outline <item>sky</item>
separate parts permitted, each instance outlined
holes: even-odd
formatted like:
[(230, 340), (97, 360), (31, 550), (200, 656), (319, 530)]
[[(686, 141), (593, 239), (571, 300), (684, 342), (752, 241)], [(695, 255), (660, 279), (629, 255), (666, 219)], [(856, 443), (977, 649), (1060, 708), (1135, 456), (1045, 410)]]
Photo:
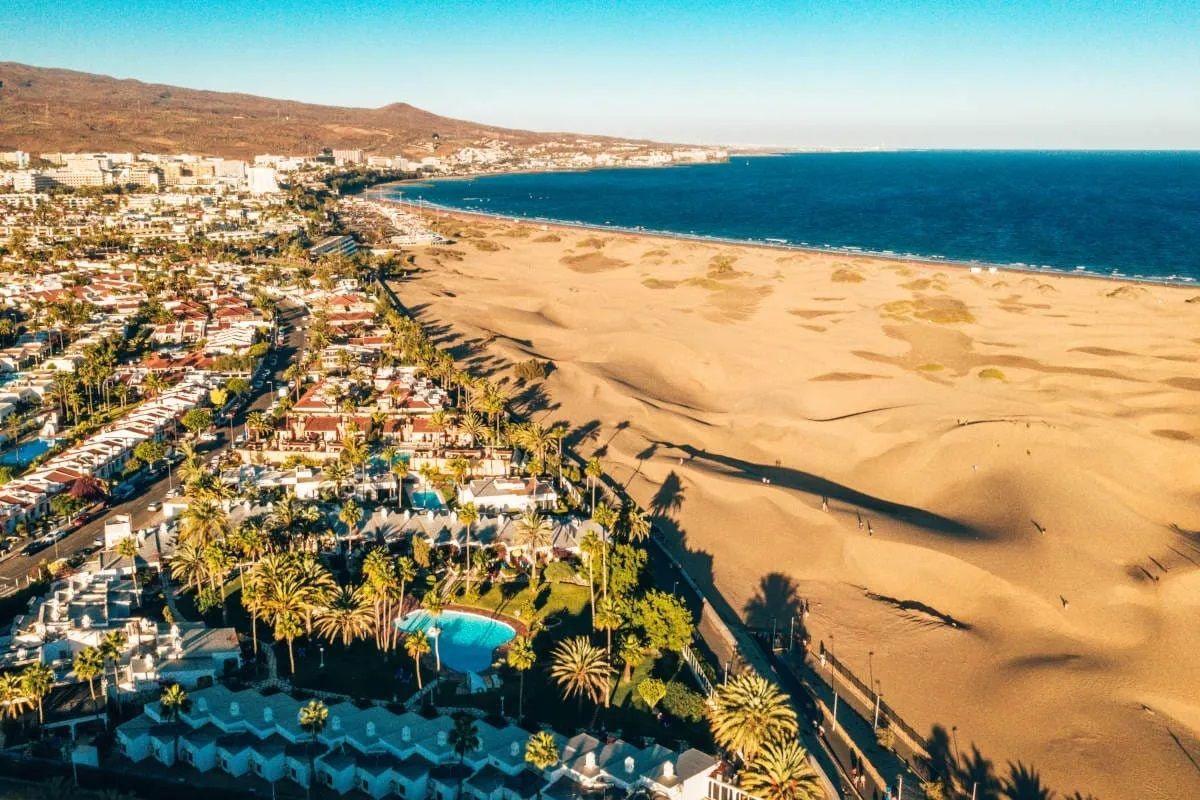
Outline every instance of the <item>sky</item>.
[(707, 2), (526, 2), (511, 0), (346, 3), (335, 0), (224, 0), (153, 2), (98, 0), (15, 0), (0, 15), (0, 59), (198, 88), (240, 92), (326, 104), (374, 107), (401, 100), (440, 114), (509, 127), (651, 138), (679, 142), (792, 147), (979, 148), (1199, 148), (1200, 139), (1200, 1), (1151, 2), (953, 1)]

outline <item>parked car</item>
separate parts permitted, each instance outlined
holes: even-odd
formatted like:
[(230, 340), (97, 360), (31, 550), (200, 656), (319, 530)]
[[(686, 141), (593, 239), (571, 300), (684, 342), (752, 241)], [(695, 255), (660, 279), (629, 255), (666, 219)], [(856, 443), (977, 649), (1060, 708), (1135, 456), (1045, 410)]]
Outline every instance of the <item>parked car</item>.
[(22, 549), (21, 554), (28, 556), (41, 552), (50, 546), (51, 542), (47, 542), (40, 538), (30, 542)]
[(147, 510), (151, 512), (156, 512), (162, 510), (162, 503), (158, 501), (152, 501), (147, 504)]

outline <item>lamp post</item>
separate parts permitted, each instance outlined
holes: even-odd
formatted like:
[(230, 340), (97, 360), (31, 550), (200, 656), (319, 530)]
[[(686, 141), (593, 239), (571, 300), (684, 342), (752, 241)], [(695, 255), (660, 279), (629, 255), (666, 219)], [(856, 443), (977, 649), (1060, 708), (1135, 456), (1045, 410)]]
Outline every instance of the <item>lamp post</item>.
[(320, 658), (319, 669), (325, 669), (324, 658), (324, 651), (325, 649), (323, 645), (319, 645), (319, 650)]

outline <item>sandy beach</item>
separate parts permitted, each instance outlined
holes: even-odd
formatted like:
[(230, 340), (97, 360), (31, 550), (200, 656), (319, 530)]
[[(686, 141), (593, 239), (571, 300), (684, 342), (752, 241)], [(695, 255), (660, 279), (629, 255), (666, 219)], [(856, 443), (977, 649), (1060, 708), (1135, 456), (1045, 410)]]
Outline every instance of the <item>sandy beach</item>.
[(1004, 271), (995, 274), (876, 258), (716, 244), (437, 213), (438, 226), (457, 242), (416, 252), (414, 276), (394, 284), (402, 301), (454, 343), (464, 364), (500, 376), (530, 357), (551, 361), (554, 369), (534, 397), (534, 418), (569, 423), (578, 452), (600, 455), (607, 470), (656, 515), (698, 582), (713, 584), (737, 613), (766, 625), (802, 596), (813, 604), (808, 629), (862, 675), (879, 680), (884, 697), (918, 730), (955, 726), (962, 751), (974, 744), (1005, 773), (1007, 761), (1033, 764), (1058, 791), (1084, 790), (1106, 799), (1200, 797), (1200, 335), (1200, 289)]

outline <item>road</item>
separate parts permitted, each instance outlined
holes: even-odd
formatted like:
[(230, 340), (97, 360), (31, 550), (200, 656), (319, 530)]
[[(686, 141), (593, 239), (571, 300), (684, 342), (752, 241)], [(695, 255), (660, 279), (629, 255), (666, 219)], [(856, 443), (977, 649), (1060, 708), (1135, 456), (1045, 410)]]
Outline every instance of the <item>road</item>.
[[(174, 481), (174, 475), (167, 475), (148, 486), (132, 498), (108, 507), (97, 517), (49, 548), (30, 556), (18, 554), (0, 564), (0, 589), (11, 587), (16, 581), (23, 585), (38, 572), (40, 565), (62, 558), (68, 558), (92, 546), (93, 541), (102, 535), (105, 520), (114, 514), (130, 514), (134, 530), (146, 527), (162, 519), (161, 512), (150, 512), (146, 507), (153, 502), (163, 502)], [(287, 327), (284, 345), (274, 349), (274, 362), (261, 391), (234, 416), (234, 430), (245, 423), (246, 416), (252, 411), (266, 409), (272, 401), (275, 387), (284, 384), (283, 373), (304, 348), (306, 333), (303, 323), (309, 314), (302, 304), (285, 298), (280, 305), (280, 324)], [(218, 457), (231, 447), (230, 427), (228, 423), (215, 430), (217, 439), (202, 450), (210, 460)]]

